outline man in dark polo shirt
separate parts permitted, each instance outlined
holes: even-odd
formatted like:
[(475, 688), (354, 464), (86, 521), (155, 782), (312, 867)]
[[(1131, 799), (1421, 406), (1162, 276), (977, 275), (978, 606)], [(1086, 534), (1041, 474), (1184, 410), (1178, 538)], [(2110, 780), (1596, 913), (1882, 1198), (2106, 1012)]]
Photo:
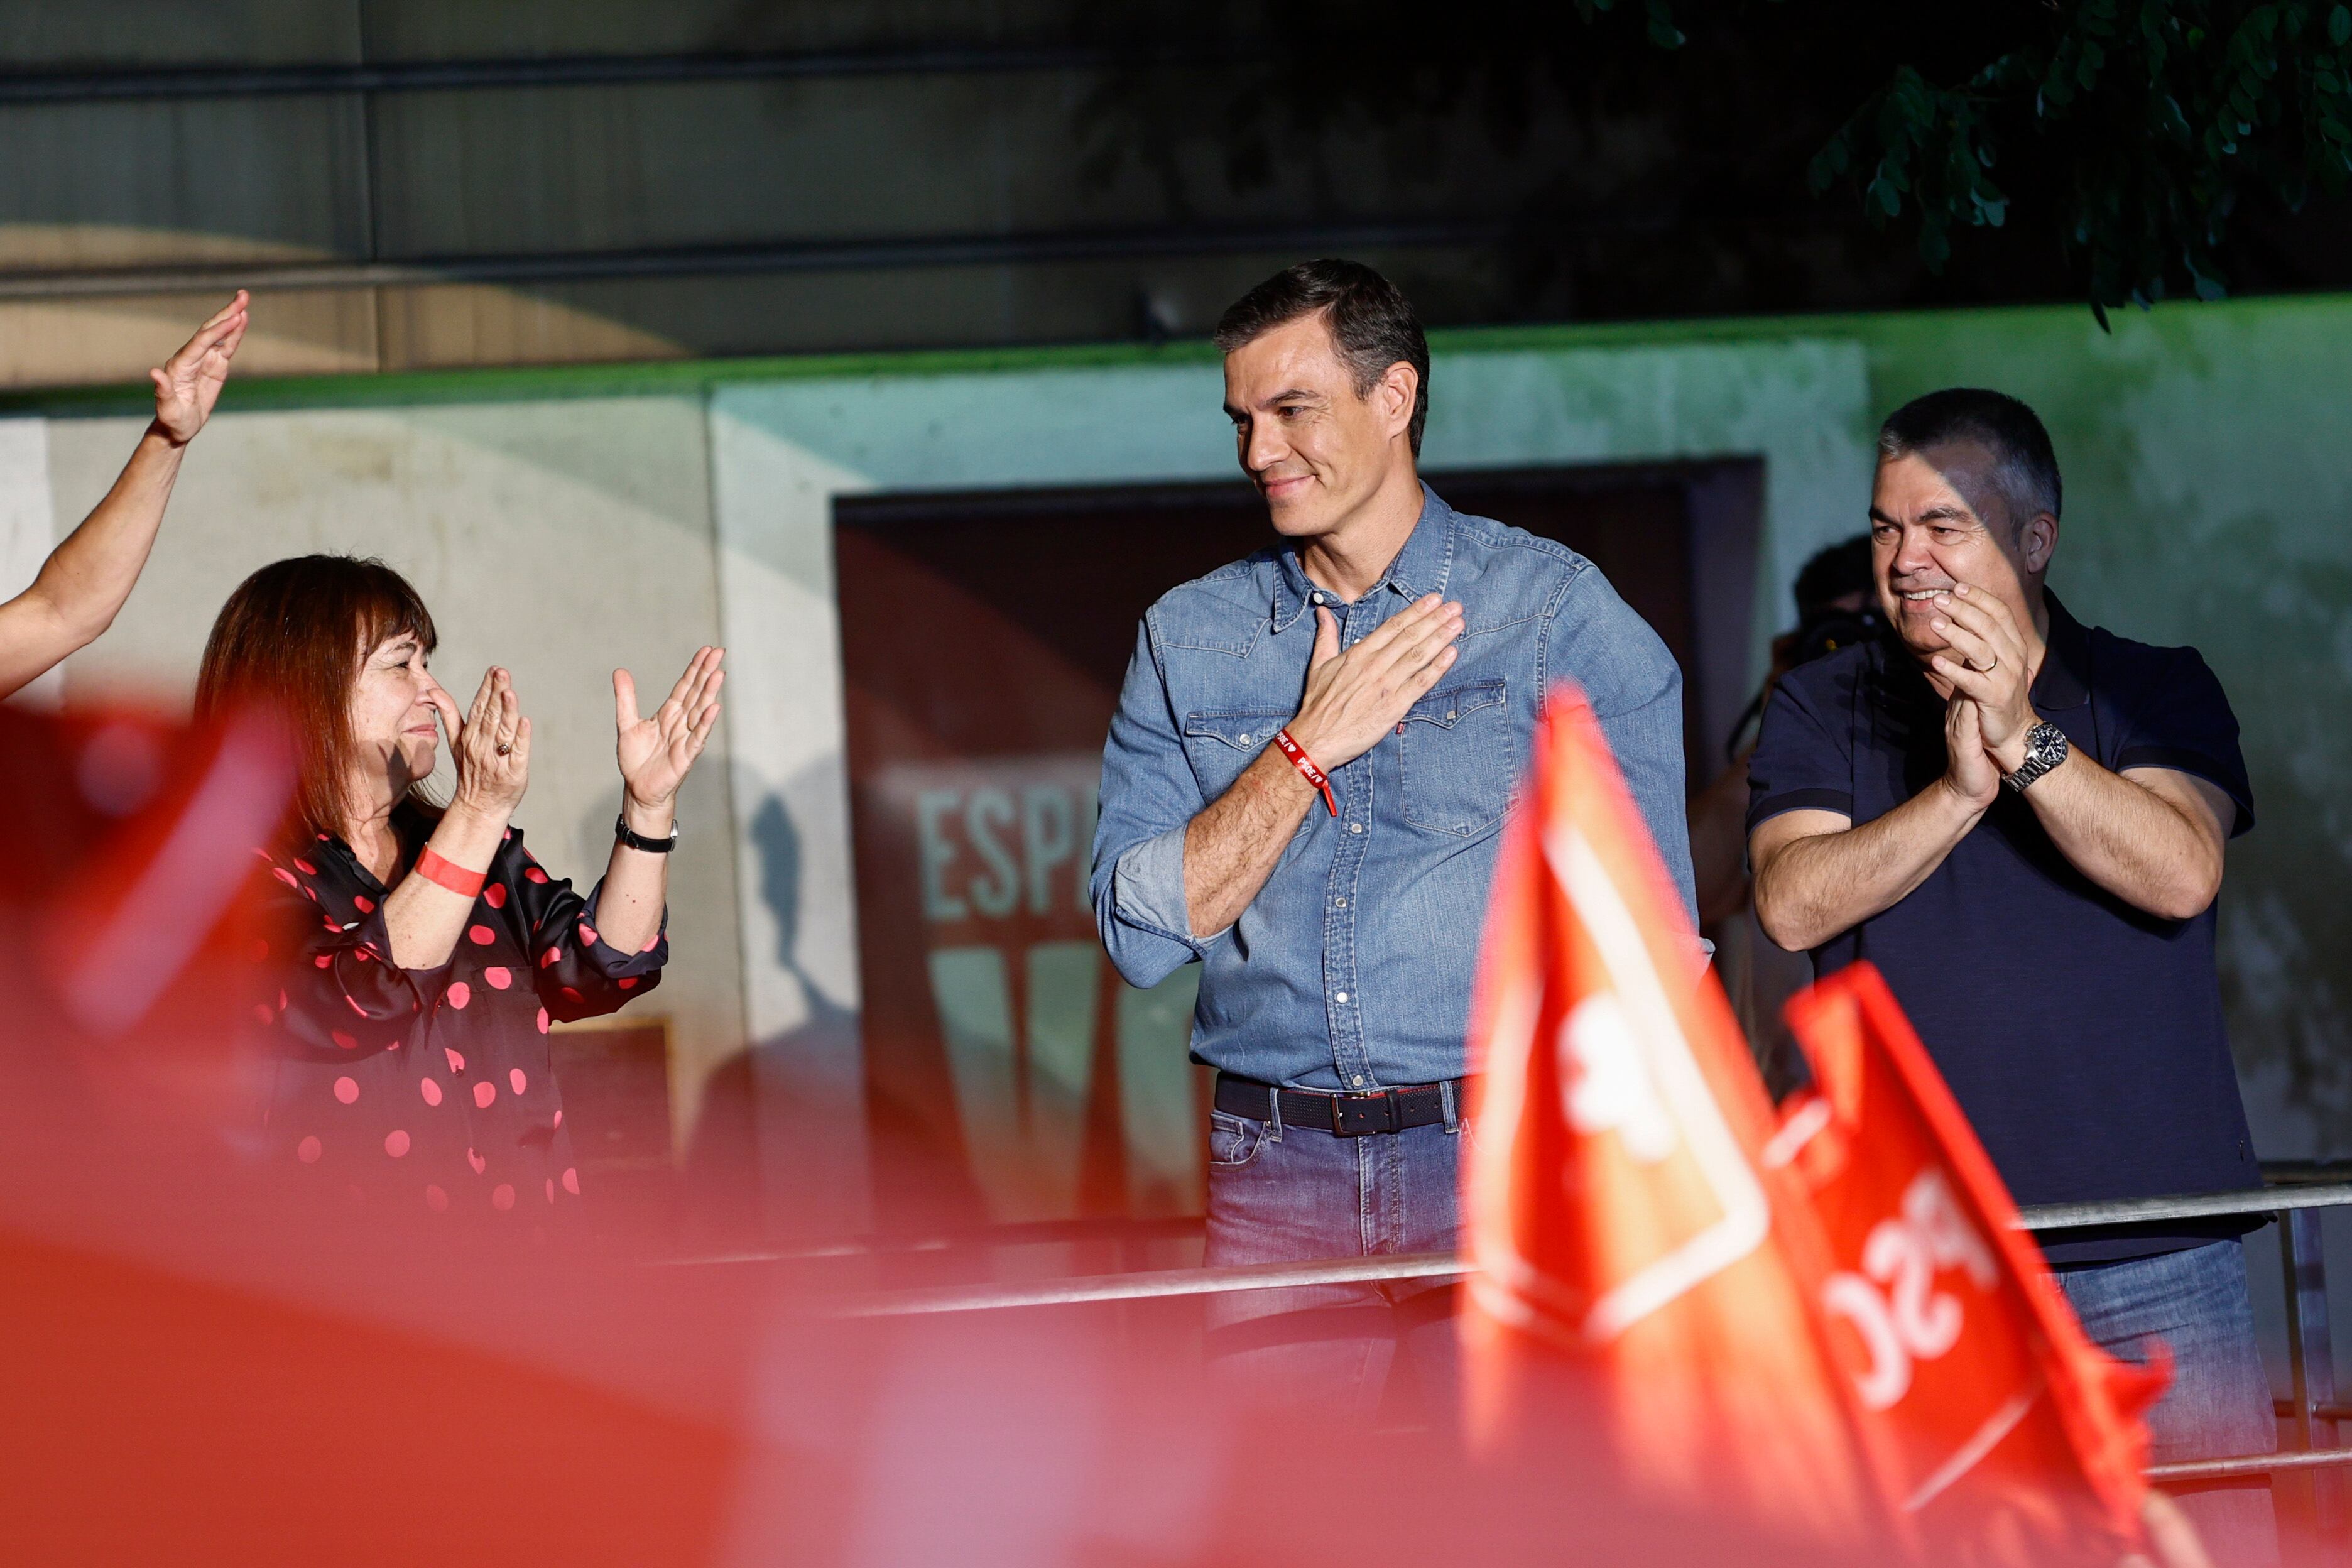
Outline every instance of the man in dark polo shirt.
[[(1874, 580), (1888, 633), (1790, 671), (1777, 687), (1750, 766), (1749, 845), (1759, 921), (1780, 947), (1811, 951), (1818, 974), (1865, 959), (1883, 971), (2020, 1204), (2132, 1197), (2254, 1187), (2261, 1184), (2226, 1039), (2215, 961), (2215, 910), (2226, 841), (2254, 820), (2235, 721), (2220, 685), (2195, 649), (2151, 647), (2079, 623), (2043, 585), (2060, 533), (2060, 473), (2043, 425), (2023, 403), (1994, 392), (1958, 388), (1915, 400), (1885, 421), (1870, 511)], [(2044, 1252), (2093, 1338), (2120, 1354), (2142, 1358), (2146, 1335), (2161, 1336), (2177, 1360), (2174, 1385), (2149, 1417), (2156, 1461), (2271, 1450), (2275, 1441), (2271, 1393), (2254, 1342), (2238, 1222), (2053, 1239)], [(2277, 1550), (2267, 1488), (2240, 1485), (2182, 1500), (2221, 1563), (2274, 1563)]]

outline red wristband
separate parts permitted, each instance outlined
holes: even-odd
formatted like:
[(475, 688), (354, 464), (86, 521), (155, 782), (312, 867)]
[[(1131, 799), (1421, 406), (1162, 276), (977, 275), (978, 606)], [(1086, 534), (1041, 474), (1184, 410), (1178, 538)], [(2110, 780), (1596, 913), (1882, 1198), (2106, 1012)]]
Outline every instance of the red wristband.
[(1319, 792), (1329, 813), (1335, 819), (1338, 814), (1335, 796), (1328, 777), (1285, 729), (1275, 736), (1275, 744), (1307, 781)]
[(446, 889), (470, 899), (479, 895), (486, 881), (486, 872), (468, 870), (456, 865), (427, 846), (421, 852), (414, 868), (416, 874)]

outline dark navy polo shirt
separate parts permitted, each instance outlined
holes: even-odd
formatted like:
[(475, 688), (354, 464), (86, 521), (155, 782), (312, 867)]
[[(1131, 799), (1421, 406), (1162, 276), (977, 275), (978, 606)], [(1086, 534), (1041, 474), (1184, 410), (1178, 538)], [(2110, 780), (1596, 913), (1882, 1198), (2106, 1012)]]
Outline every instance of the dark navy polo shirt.
[[(2007, 790), (1922, 885), (1896, 904), (1812, 951), (1817, 976), (1864, 959), (1880, 968), (2021, 1205), (2254, 1188), (2262, 1183), (2227, 1043), (2215, 958), (2216, 910), (2179, 921), (2143, 913), (2095, 886), (2062, 857), (2025, 799)], [(1890, 638), (1850, 647), (1790, 672), (1775, 689), (1750, 764), (1749, 829), (1776, 814), (1807, 808), (1843, 813), (1857, 826), (1883, 816), (1945, 773), (1944, 708), (1910, 654)], [(2157, 765), (2204, 778), (2237, 803), (2233, 837), (2254, 818), (2236, 721), (2219, 682), (2195, 649), (2153, 647), (2081, 625), (2050, 595), (2048, 650), (2032, 692), (2036, 711), (2065, 732), (2072, 747), (2112, 771)], [(2160, 1233), (2073, 1233), (2044, 1247), (2053, 1264), (2111, 1260), (2179, 1249), (2252, 1227), (2238, 1219), (2181, 1223)]]

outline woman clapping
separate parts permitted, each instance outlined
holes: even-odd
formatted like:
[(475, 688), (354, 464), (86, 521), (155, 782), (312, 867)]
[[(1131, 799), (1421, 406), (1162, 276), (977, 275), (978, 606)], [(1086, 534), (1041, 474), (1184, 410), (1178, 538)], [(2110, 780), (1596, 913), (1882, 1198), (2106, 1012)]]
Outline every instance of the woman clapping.
[[(640, 719), (629, 673), (614, 672), (623, 808), (605, 875), (585, 900), (538, 865), (510, 819), (527, 788), (532, 732), (506, 669), (489, 669), (465, 711), (428, 672), (436, 637), (431, 616), (410, 584), (380, 562), (313, 554), (258, 570), (232, 595), (212, 630), (198, 686), (200, 717), (257, 704), (282, 715), (295, 747), (295, 820), (280, 843), (258, 848), (268, 878), (255, 1021), (268, 1037), (263, 1147), (300, 1182), (334, 1199), (403, 1214), (542, 1224), (581, 1193), (547, 1038), (551, 1022), (608, 1014), (657, 984), (667, 957), (665, 894), (677, 792), (717, 721), (721, 650), (701, 648), (655, 715)], [(446, 807), (423, 793), (441, 737), (449, 737), (457, 782)]]

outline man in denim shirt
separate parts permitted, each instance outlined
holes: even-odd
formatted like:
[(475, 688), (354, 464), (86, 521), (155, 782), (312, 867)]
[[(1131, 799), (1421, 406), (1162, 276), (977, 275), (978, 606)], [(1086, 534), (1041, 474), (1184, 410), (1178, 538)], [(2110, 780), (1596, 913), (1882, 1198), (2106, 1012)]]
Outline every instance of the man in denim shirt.
[[(1090, 889), (1105, 947), (1128, 982), (1149, 987), (1193, 959), (1202, 963), (1192, 1055), (1219, 1069), (1211, 1141), (1207, 1259), (1212, 1266), (1453, 1249), (1457, 1244), (1456, 1194), (1467, 1010), (1497, 841), (1547, 687), (1573, 679), (1590, 699), (1686, 904), (1693, 896), (1685, 821), (1680, 671), (1658, 637), (1582, 557), (1513, 527), (1456, 513), (1419, 480), (1415, 463), (1427, 409), (1428, 349), (1412, 307), (1391, 284), (1362, 265), (1326, 259), (1277, 273), (1228, 310), (1217, 331), (1241, 465), (1265, 499), (1280, 543), (1167, 594), (1146, 614), (1107, 746)], [(1268, 1398), (1370, 1413), (1401, 1345), (1440, 1409), (1454, 1383), (1451, 1287), (1415, 1282), (1233, 1293), (1210, 1299), (1210, 1354), (1239, 1386)]]

